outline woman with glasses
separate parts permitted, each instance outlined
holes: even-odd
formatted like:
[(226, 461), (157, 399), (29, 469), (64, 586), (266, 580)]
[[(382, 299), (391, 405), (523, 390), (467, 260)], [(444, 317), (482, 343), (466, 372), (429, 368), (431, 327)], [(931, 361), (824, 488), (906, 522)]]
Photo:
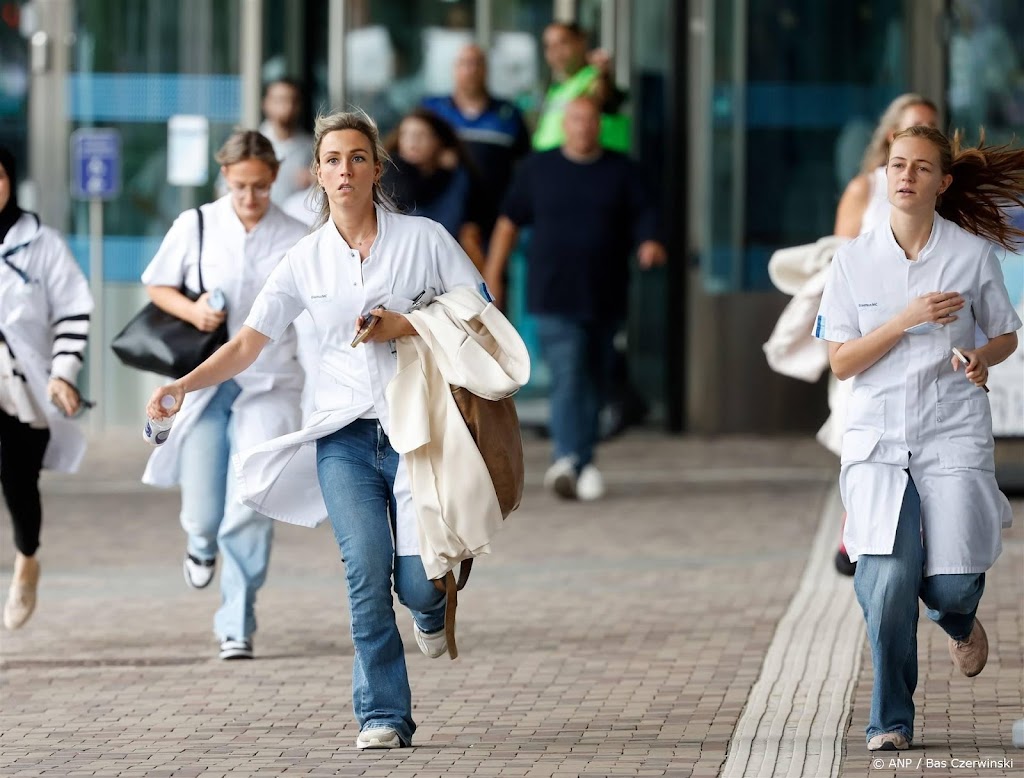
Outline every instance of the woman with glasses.
[[(299, 428), (303, 372), (296, 358), (297, 336), (292, 328), (266, 349), (253, 365), (231, 380), (191, 395), (176, 419), (169, 438), (151, 456), (142, 481), (159, 486), (180, 484), (182, 499), (180, 521), (188, 539), (182, 568), (187, 585), (198, 590), (210, 585), (219, 555), (221, 559), (221, 606), (214, 618), (214, 631), (220, 642), (220, 659), (253, 658), (254, 600), (266, 577), (272, 536), (272, 520), (242, 505), (237, 498), (235, 477), (228, 470), (233, 453)], [(155, 305), (208, 333), (226, 321), (229, 336), (239, 331), (260, 289), (288, 249), (306, 233), (306, 227), (280, 210), (269, 198), (279, 165), (270, 141), (255, 130), (234, 131), (215, 156), (229, 193), (215, 201), (179, 215), (141, 279)], [(194, 301), (180, 291), (183, 285), (194, 291), (207, 290)]]
[(36, 555), (39, 546), (42, 514), (38, 482), (42, 467), (71, 473), (77, 469), (85, 450), (84, 437), (69, 420), (87, 406), (74, 386), (83, 361), (93, 303), (87, 283), (60, 234), (41, 224), (37, 216), (18, 207), (15, 186), (15, 158), (7, 148), (0, 146), (0, 483), (12, 519), (16, 552), (12, 581), (4, 609), (4, 626), (12, 630), (23, 626), (35, 608), (40, 568)]

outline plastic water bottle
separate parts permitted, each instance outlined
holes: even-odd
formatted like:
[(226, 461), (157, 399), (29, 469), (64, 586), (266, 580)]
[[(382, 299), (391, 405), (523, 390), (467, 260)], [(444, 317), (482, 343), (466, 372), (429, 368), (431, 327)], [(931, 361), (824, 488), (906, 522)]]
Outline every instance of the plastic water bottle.
[[(148, 443), (154, 446), (162, 445), (168, 439), (174, 418), (174, 414), (163, 419), (155, 419), (147, 418), (143, 433), (143, 439)], [(166, 395), (161, 398), (160, 403), (163, 408), (168, 409), (174, 406), (175, 402), (174, 398), (170, 395)]]
[(223, 311), (226, 307), (226, 298), (222, 290), (218, 288), (214, 288), (207, 299), (208, 306), (214, 311)]

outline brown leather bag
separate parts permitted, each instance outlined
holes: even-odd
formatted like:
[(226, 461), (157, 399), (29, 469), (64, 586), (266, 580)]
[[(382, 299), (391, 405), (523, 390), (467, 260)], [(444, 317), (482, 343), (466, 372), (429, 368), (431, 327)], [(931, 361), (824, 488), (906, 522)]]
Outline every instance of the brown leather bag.
[[(493, 483), (503, 519), (519, 506), (523, 494), (525, 475), (521, 433), (515, 404), (511, 396), (495, 401), (477, 396), (465, 388), (452, 386), (451, 390), (457, 406), (484, 460)], [(461, 561), (458, 582), (451, 570), (442, 579), (434, 579), (434, 585), (446, 594), (445, 628), (450, 658), (454, 660), (458, 655), (455, 639), (455, 615), (457, 607), (457, 592), (462, 590), (468, 581), (473, 562), (472, 558)]]

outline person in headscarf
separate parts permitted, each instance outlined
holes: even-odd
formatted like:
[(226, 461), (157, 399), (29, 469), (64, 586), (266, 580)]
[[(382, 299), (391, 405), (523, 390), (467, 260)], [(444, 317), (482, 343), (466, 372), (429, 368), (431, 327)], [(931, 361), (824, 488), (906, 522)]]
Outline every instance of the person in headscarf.
[(16, 192), (16, 161), (11, 151), (0, 145), (0, 486), (12, 519), (16, 552), (13, 576), (3, 615), (5, 627), (15, 630), (26, 622), (35, 608), (40, 566), (37, 557), (42, 516), (38, 482), (42, 467), (73, 473), (85, 452), (85, 438), (69, 420), (91, 404), (82, 400), (75, 383), (83, 363), (93, 303), (87, 282), (62, 237), (54, 230), (42, 225), (36, 215), (19, 207)]

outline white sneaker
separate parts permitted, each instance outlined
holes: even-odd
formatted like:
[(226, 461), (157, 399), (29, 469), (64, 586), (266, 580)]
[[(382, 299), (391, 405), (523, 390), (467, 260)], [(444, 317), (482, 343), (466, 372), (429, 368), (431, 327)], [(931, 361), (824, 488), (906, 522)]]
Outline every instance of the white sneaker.
[(414, 632), (416, 641), (419, 648), (422, 653), (430, 658), (437, 658), (448, 652), (447, 637), (443, 628), (439, 631), (431, 633), (427, 633), (421, 630), (414, 622)]
[(367, 729), (363, 731), (358, 735), (356, 743), (357, 749), (383, 749), (400, 748), (402, 744), (397, 731), (390, 727), (382, 726)]
[(583, 468), (578, 477), (576, 485), (576, 494), (578, 498), (583, 501), (591, 501), (601, 499), (605, 494), (605, 485), (603, 477), (594, 464), (588, 464)]
[(208, 561), (201, 560), (188, 553), (186, 553), (183, 563), (183, 572), (186, 583), (189, 587), (196, 589), (202, 589), (209, 585), (214, 577), (216, 558)]
[(575, 462), (572, 457), (566, 456), (555, 461), (547, 470), (544, 477), (544, 487), (565, 499), (574, 499), (577, 495), (577, 479)]
[(226, 660), (253, 659), (254, 655), (252, 639), (236, 639), (228, 637), (220, 642), (219, 659)]

